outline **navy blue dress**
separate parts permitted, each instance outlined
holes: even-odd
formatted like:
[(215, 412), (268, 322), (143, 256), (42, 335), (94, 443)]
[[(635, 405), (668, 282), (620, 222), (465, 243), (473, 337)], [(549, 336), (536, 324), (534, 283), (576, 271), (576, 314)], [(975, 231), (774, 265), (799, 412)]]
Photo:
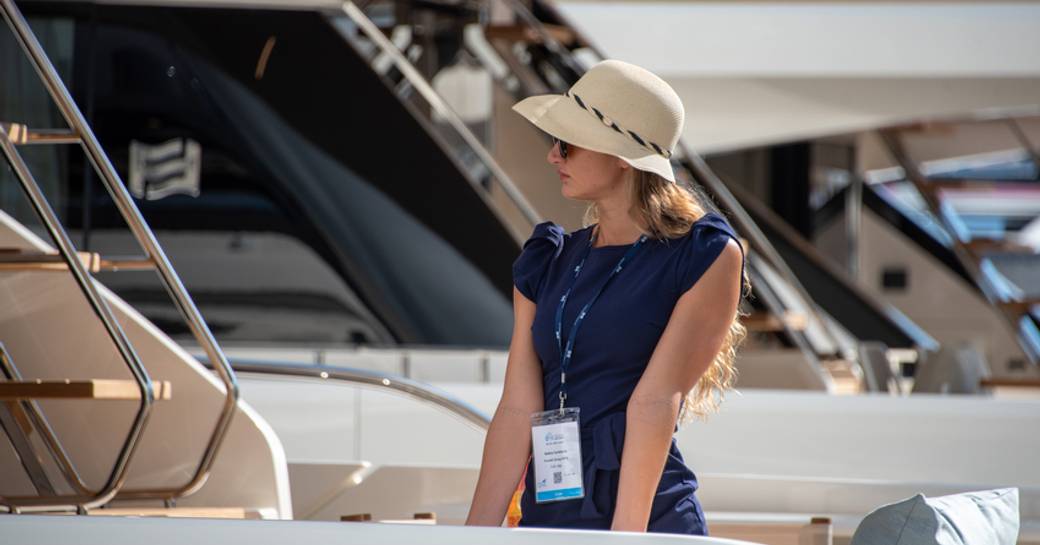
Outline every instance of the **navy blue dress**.
[[(652, 354), (680, 295), (693, 286), (721, 253), (729, 238), (737, 238), (729, 224), (716, 213), (709, 213), (697, 221), (685, 236), (667, 240), (650, 239), (605, 289), (587, 315), (575, 341), (568, 377), (567, 407), (579, 406), (585, 498), (540, 504), (534, 501), (533, 463), (525, 475), (526, 489), (521, 499), (522, 527), (610, 529), (618, 490), (620, 464), (626, 424), (625, 407)], [(552, 221), (538, 224), (513, 266), (514, 285), (537, 306), (532, 331), (534, 346), (542, 366), (545, 410), (559, 406), (560, 357), (553, 333), (555, 309), (591, 236), (592, 226), (568, 234)], [(695, 495), (698, 486), (695, 474), (686, 466), (673, 438), (649, 518), (648, 531), (700, 535), (708, 535), (703, 511)], [(564, 311), (563, 344), (579, 309), (589, 300), (630, 245), (592, 248)]]

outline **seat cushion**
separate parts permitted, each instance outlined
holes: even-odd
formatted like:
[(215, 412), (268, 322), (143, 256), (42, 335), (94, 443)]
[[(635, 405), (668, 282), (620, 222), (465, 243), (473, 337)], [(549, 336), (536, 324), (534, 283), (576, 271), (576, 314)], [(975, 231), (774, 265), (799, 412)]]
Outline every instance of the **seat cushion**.
[(922, 494), (891, 504), (880, 507), (867, 515), (857, 528), (851, 540), (852, 545), (1015, 545), (1019, 531), (1018, 488), (1006, 488), (984, 491), (970, 492), (933, 498), (927, 498)]

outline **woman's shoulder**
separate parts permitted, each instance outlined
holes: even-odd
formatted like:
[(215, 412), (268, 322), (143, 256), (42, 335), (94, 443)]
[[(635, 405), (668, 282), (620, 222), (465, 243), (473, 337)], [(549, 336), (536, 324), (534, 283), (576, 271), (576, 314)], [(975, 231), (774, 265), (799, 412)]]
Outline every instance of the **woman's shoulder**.
[(726, 248), (732, 238), (740, 247), (738, 234), (725, 218), (717, 212), (708, 212), (693, 223), (688, 231), (678, 239), (678, 244), (675, 244), (676, 286), (680, 293), (692, 287), (703, 274), (715, 261)]
[(709, 211), (704, 214), (692, 223), (686, 231), (672, 238), (660, 240), (675, 252), (688, 251), (695, 251), (697, 245), (702, 245), (710, 240), (728, 236), (737, 237), (736, 233), (727, 220), (718, 212)]
[(532, 301), (536, 301), (538, 293), (551, 263), (558, 258), (567, 242), (584, 230), (579, 230), (569, 233), (560, 225), (552, 221), (544, 221), (534, 226), (532, 233), (524, 243), (520, 254), (513, 264), (513, 274), (514, 284), (522, 294)]
[(718, 212), (711, 211), (706, 213), (696, 220), (692, 225), (686, 236), (692, 238), (705, 234), (726, 235), (736, 237), (736, 233), (728, 221)]
[(566, 246), (575, 241), (583, 237), (588, 237), (588, 232), (593, 226), (587, 226), (568, 232), (564, 227), (553, 221), (544, 221), (534, 226), (532, 233), (524, 243), (522, 248), (525, 250), (529, 247), (550, 247), (556, 249), (557, 255)]

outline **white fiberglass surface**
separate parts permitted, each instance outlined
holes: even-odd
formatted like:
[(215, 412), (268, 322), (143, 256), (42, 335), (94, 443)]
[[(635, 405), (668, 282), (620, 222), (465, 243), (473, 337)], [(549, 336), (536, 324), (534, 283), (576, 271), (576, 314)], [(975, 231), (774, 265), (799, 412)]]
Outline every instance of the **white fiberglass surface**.
[[(99, 284), (100, 295), (106, 300), (152, 379), (171, 383), (172, 398), (156, 402), (132, 460), (125, 489), (182, 487), (193, 477), (226, 397), (220, 381), (132, 308)], [(67, 271), (24, 271), (0, 273), (0, 337), (25, 379), (130, 379), (130, 373)], [(277, 438), (265, 424), (244, 402), (237, 409), (206, 486), (181, 505), (233, 506), (259, 510), (267, 516), (291, 516), (283, 454)], [(98, 489), (110, 473), (138, 404), (131, 400), (51, 400), (40, 403), (43, 412), (88, 487)], [(0, 242), (3, 246), (46, 251), (52, 248), (0, 211)], [(5, 489), (6, 484), (22, 481), (6, 476), (23, 470), (17, 462), (0, 464), (0, 494), (16, 494), (30, 491)], [(54, 476), (60, 492), (67, 492)]]
[(485, 545), (491, 543), (498, 545), (738, 545), (750, 542), (707, 537), (683, 535), (543, 529), (518, 529), (474, 527), (433, 526), (410, 524), (377, 524), (330, 522), (274, 521), (244, 521), (201, 519), (86, 517), (0, 516), (0, 534), (11, 543), (64, 543), (74, 534), (78, 545), (135, 545), (144, 542), (154, 545), (181, 545), (189, 542), (195, 545), (246, 543), (253, 545), (282, 545), (286, 543), (304, 543), (312, 545), (355, 543), (374, 545), (412, 545), (417, 544)]
[[(695, 421), (681, 428), (675, 435), (687, 463), (695, 472), (820, 478), (992, 485), (1040, 486), (1040, 472), (1032, 460), (1040, 449), (1040, 435), (1026, 431), (1040, 429), (1040, 399), (1000, 399), (981, 396), (947, 396), (920, 394), (904, 398), (877, 394), (838, 396), (815, 392), (752, 389), (728, 393), (720, 412), (703, 421)], [(501, 386), (437, 385), (485, 411), (494, 412)]]
[(338, 462), (367, 461), (379, 465), (431, 466), (438, 467), (473, 467), (479, 465), (483, 439), (482, 430), (441, 408), (398, 392), (353, 385), (333, 380), (308, 379), (249, 374), (241, 374), (240, 379), (243, 395), (265, 418), (279, 434), (290, 462)]

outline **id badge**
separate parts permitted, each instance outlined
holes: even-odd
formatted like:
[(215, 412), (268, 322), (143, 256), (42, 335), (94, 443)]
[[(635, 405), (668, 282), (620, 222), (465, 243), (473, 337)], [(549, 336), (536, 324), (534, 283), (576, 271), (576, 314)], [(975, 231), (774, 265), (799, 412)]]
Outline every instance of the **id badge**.
[(575, 407), (535, 413), (531, 416), (532, 432), (532, 459), (534, 464), (535, 492), (536, 503), (540, 503), (582, 498), (584, 494), (582, 474), (582, 462), (579, 425), (579, 408)]

